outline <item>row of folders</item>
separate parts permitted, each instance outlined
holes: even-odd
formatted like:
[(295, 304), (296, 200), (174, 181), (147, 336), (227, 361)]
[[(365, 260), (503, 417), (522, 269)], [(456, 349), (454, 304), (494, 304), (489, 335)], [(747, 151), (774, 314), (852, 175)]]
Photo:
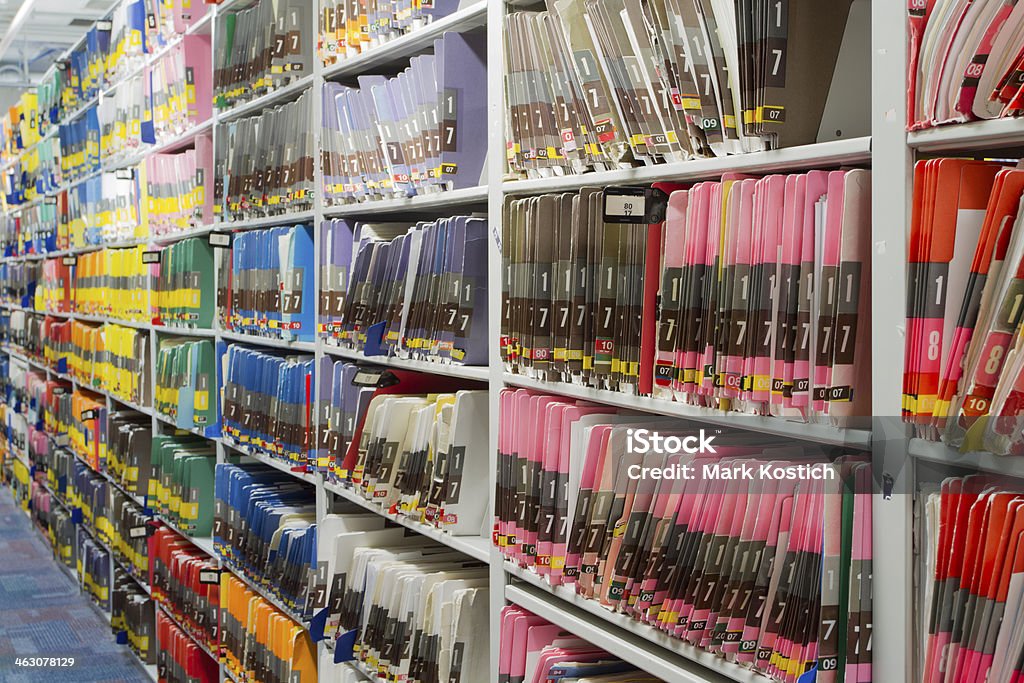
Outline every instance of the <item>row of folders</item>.
[[(218, 681), (220, 657), (235, 677), (246, 675), (253, 681), (275, 680), (269, 670), (290, 671), (291, 680), (316, 681), (315, 647), (306, 629), (235, 575), (218, 569), (216, 561), (195, 548), (186, 538), (151, 517), (98, 474), (78, 462), (79, 475), (64, 486), (64, 475), (52, 478), (43, 458), (36, 462), (39, 472), (52, 479), (46, 486), (33, 481), (33, 509), (36, 520), (46, 532), (62, 563), (77, 571), (90, 596), (111, 615), (111, 630), (126, 641), (144, 662), (157, 665), (163, 680), (189, 680), (211, 683)], [(80, 484), (89, 487), (89, 497), (78, 494)], [(122, 512), (108, 521), (105, 516), (115, 509)], [(112, 578), (109, 572), (111, 553), (115, 564)]]
[[(870, 667), (870, 468), (860, 458), (753, 441), (743, 433), (711, 435), (712, 449), (694, 457), (623, 455), (629, 435), (642, 427), (681, 438), (698, 434), (690, 424), (667, 418), (631, 416), (524, 391), (506, 391), (502, 397), (503, 424), (532, 425), (529, 430), (508, 427), (502, 434), (494, 535), (507, 559), (552, 585), (559, 585), (675, 637), (784, 681), (793, 681), (812, 669), (845, 671), (845, 680), (863, 680)], [(80, 433), (77, 425), (60, 424), (61, 404), (48, 401), (45, 392), (29, 404), (52, 434), (70, 433), (71, 458), (59, 440), (29, 429), (30, 455), (51, 483), (122, 556), (133, 575), (146, 577), (196, 638), (208, 646), (216, 643), (205, 609), (215, 595), (201, 586), (192, 593), (182, 587), (196, 581), (207, 562), (185, 543), (162, 543), (159, 557), (133, 533), (145, 521), (123, 490), (187, 533), (207, 535), (233, 571), (263, 583), (292, 614), (309, 617), (324, 610), (321, 635), (373, 668), (403, 672), (411, 663), (394, 657), (391, 643), (360, 604), (387, 591), (414, 591), (407, 579), (422, 561), (430, 565), (426, 583), (459, 597), (450, 636), (466, 648), (460, 659), (443, 649), (416, 665), (450, 673), (457, 661), (465, 674), (486, 662), (484, 643), (467, 641), (487, 621), (486, 568), (387, 522), (384, 517), (346, 502), (318, 522), (312, 488), (265, 466), (218, 464), (211, 443), (192, 436), (153, 436), (149, 420), (130, 411), (100, 414), (107, 435)], [(487, 406), (485, 393), (475, 414), (448, 402), (460, 412), (451, 426), (430, 428), (430, 417), (449, 410), (418, 393), (408, 397), (376, 387), (352, 463), (353, 491), (375, 501), (383, 491), (389, 510), (407, 510), (408, 461), (422, 457), (399, 427), (408, 416), (417, 420), (416, 432), (477, 429)], [(473, 508), (475, 495), (450, 506), (462, 483), (480, 479), (482, 444), (438, 455), (444, 444), (425, 443), (422, 458), (442, 480), (416, 482), (423, 520), (464, 521), (475, 536), (487, 505)], [(632, 464), (665, 469), (675, 465), (740, 469), (761, 461), (782, 473), (778, 479), (747, 481), (711, 476), (626, 480)], [(96, 441), (109, 444), (98, 461), (89, 447)], [(220, 638), (229, 638), (222, 608)], [(366, 587), (371, 580), (384, 581), (380, 591)], [(277, 554), (264, 552), (268, 544), (279, 544)], [(398, 377), (408, 391), (411, 378)], [(818, 478), (801, 472), (832, 473)]]
[[(220, 205), (214, 203), (212, 138), (208, 135), (198, 135), (191, 149), (176, 153), (150, 154), (137, 165), (119, 172), (87, 173), (73, 186), (59, 192), (62, 182), (60, 175), (41, 174), (33, 181), (36, 195), (47, 195), (15, 213), (9, 213), (0, 225), (0, 248), (5, 257), (40, 255), (62, 250), (166, 236), (210, 225)], [(9, 175), (4, 178), (5, 192), (9, 203), (19, 190), (16, 177)]]
[[(313, 358), (261, 352), (232, 344), (217, 363), (212, 343), (204, 340), (161, 345), (156, 362), (157, 384), (153, 391), (154, 407), (170, 424), (208, 435), (221, 435), (236, 450), (275, 459), (298, 469), (323, 472), (330, 481), (388, 512), (457, 535), (480, 536), (485, 530), (481, 521), (488, 504), (488, 491), (470, 484), (486, 476), (487, 395), (481, 384), (424, 374), (382, 370), (343, 361), (322, 360), (320, 429), (312, 425)], [(93, 467), (110, 471), (129, 493), (152, 497), (151, 506), (163, 508), (181, 527), (208, 536), (213, 505), (207, 497), (190, 495), (188, 506), (171, 503), (172, 482), (180, 479), (164, 460), (161, 448), (181, 449), (183, 444), (154, 437), (148, 416), (121, 408), (109, 409), (102, 397), (86, 389), (74, 390), (65, 380), (49, 380), (13, 361), (8, 367), (13, 405), (29, 407), (30, 417), (11, 425), (12, 437), (25, 444), (31, 437), (29, 428), (40, 420)], [(213, 454), (212, 442), (195, 436), (188, 442), (202, 454)], [(188, 491), (209, 491), (193, 482)], [(196, 464), (212, 467), (213, 461), (197, 460)], [(212, 485), (212, 468), (204, 478)], [(216, 384), (223, 371), (223, 389)]]
[(903, 379), (902, 417), (921, 437), (943, 441), (966, 452), (984, 450), (1000, 454), (1020, 455), (1024, 450), (1020, 395), (1024, 373), (1021, 352), (1021, 277), (1024, 272), (1024, 232), (1020, 204), (1024, 189), (1024, 171), (994, 163), (956, 159), (936, 159), (917, 163), (915, 171), (915, 189), (908, 261), (906, 363)]
[(870, 242), (870, 173), (861, 169), (763, 177), (727, 175), (722, 181), (682, 185), (659, 183), (650, 188), (587, 188), (580, 191), (507, 200), (504, 208), (502, 244), (503, 280), (500, 352), (508, 370), (527, 376), (751, 414), (851, 426), (870, 413)]
[(844, 673), (846, 681), (870, 681), (871, 547), (871, 467), (866, 457), (794, 445), (791, 440), (718, 430), (712, 433), (675, 418), (624, 414), (612, 408), (582, 404), (526, 390), (504, 390), (500, 398), (501, 424), (494, 527), (498, 545), (505, 558), (551, 586), (562, 586), (623, 616), (781, 681), (795, 681), (809, 671)]
[[(306, 225), (235, 233), (229, 248), (213, 248), (207, 239), (190, 238), (161, 249), (142, 247), (99, 250), (78, 257), (0, 264), (0, 286), (5, 301), (43, 313), (92, 315), (174, 328), (212, 329), (215, 319), (223, 329), (253, 336), (308, 343), (320, 336), (334, 345), (371, 356), (396, 356), (464, 365), (484, 365), (487, 351), (486, 220), (465, 215), (416, 223), (352, 223), (340, 220), (324, 223), (325, 237), (320, 254), (321, 284), (319, 295), (314, 291), (315, 259), (312, 230)], [(11, 326), (15, 333), (29, 325), (20, 311), (13, 312)]]
[(908, 95), (908, 128), (918, 130), (944, 124), (1020, 116), (1024, 111), (1024, 90), (1021, 77), (1024, 73), (1024, 53), (1021, 32), (1024, 27), (1024, 12), (1013, 3), (989, 2), (976, 4), (945, 0), (908, 3), (907, 29), (908, 41), (907, 91)]
[(115, 4), (111, 19), (98, 22), (86, 32), (83, 44), (72, 50), (44, 76), (37, 88), (26, 91), (0, 121), (3, 137), (5, 154), (13, 154), (38, 142), (41, 136), (49, 135), (53, 127), (96, 97), (100, 88), (118, 79), (139, 66), (146, 57), (172, 47), (189, 28), (205, 16), (208, 8), (205, 4), (181, 0), (123, 0)]
[(27, 153), (14, 159), (4, 175), (6, 201), (12, 205), (35, 201), (44, 194), (97, 172), (105, 165), (117, 160), (123, 160), (176, 137), (209, 120), (213, 111), (210, 101), (210, 45), (208, 36), (189, 35), (180, 40), (158, 59), (99, 102), (75, 118), (56, 124), (56, 135), (39, 139)]

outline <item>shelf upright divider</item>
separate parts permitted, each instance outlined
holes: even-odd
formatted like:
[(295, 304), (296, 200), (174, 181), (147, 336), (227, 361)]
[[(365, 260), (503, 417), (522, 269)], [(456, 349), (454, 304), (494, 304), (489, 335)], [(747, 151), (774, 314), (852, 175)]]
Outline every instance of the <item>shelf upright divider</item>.
[(906, 142), (907, 99), (906, 90), (906, 7), (897, 3), (872, 2), (872, 288), (872, 383), (874, 492), (872, 508), (873, 626), (872, 677), (874, 681), (912, 681), (914, 652), (913, 605), (913, 491), (912, 470), (907, 467), (905, 428), (900, 417), (904, 358), (904, 343), (907, 239), (912, 173), (912, 158)]
[[(505, 89), (503, 76), (504, 44), (503, 26), (506, 12), (506, 0), (487, 0), (487, 68), (488, 112), (487, 159), (485, 169), (488, 192), (488, 228), (491, 233), (488, 243), (487, 287), (488, 307), (488, 362), (489, 368), (488, 443), (489, 481), (492, 508), (490, 515), (493, 521), (498, 467), (499, 402), (504, 383), (504, 370), (499, 349), (502, 309), (502, 260), (501, 249), (503, 190), (502, 182), (506, 167), (505, 150)], [(489, 652), (490, 666), (489, 671), (490, 683), (497, 683), (500, 647), (501, 612), (505, 605), (505, 588), (509, 578), (504, 568), (502, 554), (492, 542), (490, 552), (489, 582), (490, 624)]]

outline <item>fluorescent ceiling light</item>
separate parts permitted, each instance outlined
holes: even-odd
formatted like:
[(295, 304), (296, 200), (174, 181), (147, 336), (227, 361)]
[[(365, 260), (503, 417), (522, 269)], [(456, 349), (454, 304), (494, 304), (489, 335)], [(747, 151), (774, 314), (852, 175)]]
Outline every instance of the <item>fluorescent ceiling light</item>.
[(22, 26), (28, 19), (37, 0), (23, 0), (11, 23), (0, 42), (0, 61), (4, 56), (18, 34)]

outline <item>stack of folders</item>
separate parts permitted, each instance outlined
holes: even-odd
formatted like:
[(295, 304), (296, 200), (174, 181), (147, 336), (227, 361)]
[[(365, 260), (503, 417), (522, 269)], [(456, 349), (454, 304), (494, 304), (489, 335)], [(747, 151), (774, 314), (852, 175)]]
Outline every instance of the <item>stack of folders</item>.
[(69, 497), (69, 502), (71, 506), (80, 510), (82, 519), (86, 527), (94, 537), (99, 535), (98, 530), (106, 527), (108, 510), (106, 504), (108, 492), (108, 482), (95, 470), (77, 458), (72, 465), (71, 485)]
[(68, 368), (68, 361), (71, 351), (71, 333), (72, 321), (58, 318), (46, 317), (43, 321), (40, 330), (44, 344), (42, 356), (42, 362), (59, 373), (66, 373)]
[(100, 88), (104, 85), (107, 55), (110, 43), (110, 30), (100, 30), (99, 25), (95, 24), (86, 32), (84, 42), (69, 55), (67, 61), (63, 63), (68, 73), (65, 83), (62, 118), (76, 111), (98, 96)]
[(3, 189), (7, 205), (21, 204), (37, 200), (44, 194), (58, 188), (61, 184), (62, 174), (60, 145), (58, 140), (53, 137), (40, 141), (11, 165), (4, 175)]
[(32, 519), (36, 524), (38, 528), (46, 533), (47, 538), (51, 540), (51, 545), (56, 545), (51, 532), (51, 523), (53, 519), (53, 511), (60, 506), (52, 498), (49, 492), (37, 481), (40, 475), (37, 469), (35, 478), (30, 478), (29, 508)]
[(36, 198), (62, 187), (62, 172), (61, 167), (60, 144), (58, 138), (52, 137), (40, 141), (27, 156), (28, 162), (32, 170), (31, 179)]
[(12, 262), (0, 264), (0, 298), (6, 303), (21, 307), (33, 308), (36, 285), (42, 270), (42, 264), (36, 260), (29, 262)]
[(126, 158), (139, 152), (144, 148), (143, 127), (144, 94), (143, 89), (143, 75), (139, 74), (122, 82), (111, 95), (101, 98), (97, 106), (97, 111), (100, 128), (100, 155), (105, 162)]
[(143, 85), (144, 102), (142, 131), (146, 142), (161, 143), (172, 139), (209, 120), (212, 114), (212, 77), (210, 35), (186, 35), (179, 40), (155, 63), (148, 67)]
[(198, 429), (205, 432), (218, 424), (217, 373), (214, 344), (211, 340), (187, 340), (168, 338), (160, 341), (156, 362), (156, 386), (153, 393), (154, 409), (159, 413), (173, 420), (177, 427), (185, 429)]
[[(329, 339), (333, 336), (344, 314), (346, 306), (346, 297), (353, 265), (354, 249), (354, 232), (348, 221), (341, 219), (330, 219), (321, 224), (321, 238), (319, 260), (320, 278), (318, 314), (319, 324), (318, 332), (320, 337)], [(392, 239), (401, 234), (398, 227), (394, 232), (389, 230), (387, 236), (381, 235), (378, 239)]]
[(60, 69), (55, 68), (49, 70), (40, 79), (35, 92), (37, 99), (38, 128), (40, 135), (46, 136), (60, 120), (61, 97), (64, 86), (64, 80), (65, 72)]
[(38, 336), (41, 330), (43, 320), (41, 316), (30, 314), (20, 310), (10, 311), (6, 320), (7, 325), (3, 328), (4, 340), (19, 347), (30, 356), (37, 357), (42, 356), (42, 338)]
[(47, 198), (42, 202), (23, 209), (14, 219), (17, 225), (20, 254), (43, 254), (57, 250), (60, 215), (57, 202), (51, 198)]
[(162, 236), (213, 224), (213, 194), (210, 183), (213, 177), (213, 150), (211, 136), (200, 135), (195, 138), (194, 148), (176, 154), (152, 154), (146, 156), (139, 168), (140, 178), (139, 183), (144, 195), (140, 205), (140, 220), (146, 227), (150, 236)]
[(68, 444), (72, 450), (97, 471), (105, 468), (106, 444), (105, 432), (107, 409), (104, 399), (100, 396), (86, 391), (76, 390), (72, 393), (58, 396), (58, 434), (67, 434)]
[(260, 0), (243, 10), (225, 12), (222, 23), (218, 23), (218, 34), (223, 30), (223, 41), (219, 35), (216, 43), (213, 67), (214, 104), (220, 109), (227, 109), (278, 89), (290, 83), (312, 74), (312, 33), (310, 29), (314, 10), (306, 0), (286, 0), (282, 2), (271, 0)]
[(17, 216), (12, 213), (7, 213), (0, 221), (0, 249), (2, 249), (0, 256), (7, 258), (22, 255), (20, 232), (20, 223)]
[(913, 216), (908, 258), (907, 343), (903, 395), (903, 417), (922, 437), (942, 440), (965, 451), (984, 450), (1004, 454), (1024, 454), (1019, 394), (1022, 384), (1020, 281), (1024, 273), (1024, 229), (1019, 205), (1024, 191), (1024, 171), (989, 163), (955, 159), (936, 159), (916, 164)]
[(352, 483), (355, 467), (365, 456), (369, 443), (363, 439), (364, 433), (368, 436), (373, 424), (369, 410), (371, 404), (379, 405), (386, 397), (427, 396), (445, 402), (441, 395), (452, 395), (463, 390), (482, 388), (473, 382), (439, 375), (361, 365), (345, 361), (331, 363), (330, 359), (324, 359), (321, 366), (320, 403), (323, 408), (320, 424), (323, 428), (317, 443), (317, 466), (322, 471), (328, 471), (333, 479), (342, 483)]
[(145, 32), (147, 52), (152, 54), (172, 43), (176, 37), (186, 33), (190, 27), (205, 17), (208, 11), (212, 11), (211, 5), (204, 3), (195, 3), (190, 0), (141, 0), (146, 15)]
[(63, 204), (58, 204), (61, 227), (66, 223), (67, 243), (69, 247), (81, 247), (89, 245), (101, 245), (111, 242), (125, 241), (148, 236), (145, 225), (140, 222), (140, 194), (135, 172), (129, 177), (122, 177), (116, 173), (107, 173), (93, 176), (69, 189), (66, 195), (66, 212)]
[(74, 553), (76, 549), (76, 540), (77, 530), (67, 509), (62, 505), (58, 503), (46, 488), (37, 484), (33, 484), (30, 506), (36, 520), (45, 530), (58, 562), (71, 569), (75, 566)]
[(157, 512), (187, 534), (197, 537), (209, 537), (212, 531), (214, 511), (213, 498), (216, 452), (212, 442), (197, 437), (185, 436), (158, 435), (151, 438), (150, 466), (151, 470), (150, 491), (146, 499), (150, 508)]
[(544, 12), (514, 12), (506, 18), (505, 60), (507, 153), (510, 171), (539, 178), (631, 164), (651, 164), (796, 146), (817, 142), (839, 58), (853, 0), (826, 3), (796, 2), (774, 5), (767, 0), (739, 2), (684, 2), (650, 6), (628, 0), (552, 0)]
[(145, 664), (156, 664), (157, 650), (155, 626), (155, 604), (132, 577), (115, 564), (113, 586), (111, 593), (111, 629), (116, 636), (122, 635), (129, 646)]
[(57, 313), (69, 313), (72, 309), (72, 270), (59, 258), (43, 260), (42, 271), (36, 288), (34, 304), (29, 305), (36, 310)]
[(106, 612), (110, 611), (110, 557), (108, 552), (95, 540), (87, 534), (80, 534), (78, 538), (76, 559), (78, 580), (92, 600)]
[(156, 613), (156, 630), (159, 649), (157, 656), (158, 675), (160, 681), (190, 681), (194, 683), (220, 683), (220, 673), (218, 663), (201, 649), (189, 634), (184, 631), (169, 617), (162, 610)]
[[(566, 585), (579, 595), (731, 661), (751, 667), (776, 680), (793, 681), (809, 670), (845, 672), (846, 681), (870, 681), (871, 545), (871, 469), (865, 456), (832, 454), (747, 432), (708, 434), (673, 418), (621, 415), (606, 407), (580, 404), (524, 390), (504, 390), (500, 399), (501, 420), (495, 529), (498, 545), (507, 560), (536, 573), (552, 586)], [(641, 432), (692, 443), (694, 454), (659, 449)], [(643, 476), (646, 467), (669, 476)]]
[(108, 84), (120, 81), (131, 71), (142, 66), (147, 46), (145, 40), (147, 35), (145, 10), (145, 3), (138, 0), (118, 0), (113, 6), (108, 23), (100, 28), (100, 33), (106, 35), (103, 77)]
[[(215, 305), (213, 249), (206, 239), (190, 238), (172, 244), (159, 252), (158, 273), (153, 294), (154, 313), (152, 319), (159, 324), (169, 327), (210, 329), (213, 324)], [(141, 265), (143, 260), (139, 258), (138, 267), (148, 270), (148, 266)]]
[(123, 569), (137, 579), (147, 581), (149, 570), (149, 554), (147, 538), (150, 532), (147, 525), (149, 518), (146, 513), (135, 501), (130, 499), (121, 491), (114, 486), (109, 489), (111, 505), (108, 528), (109, 532), (107, 542)]
[(132, 411), (117, 411), (109, 414), (106, 428), (108, 443), (106, 468), (111, 478), (124, 490), (138, 497), (144, 498), (151, 495), (151, 483), (153, 479), (153, 470), (151, 464), (152, 442), (152, 433), (151, 422), (148, 416)]
[(221, 626), (225, 667), (233, 679), (264, 683), (283, 680), (295, 683), (318, 683), (316, 649), (308, 630), (253, 591), (239, 578), (227, 572), (221, 572)]
[(233, 344), (227, 347), (223, 392), (223, 433), (235, 443), (292, 463), (305, 467), (312, 444), (313, 434), (311, 405), (315, 383), (313, 357), (308, 355), (272, 354)]
[(10, 461), (10, 465), (12, 476), (11, 481), (11, 490), (17, 505), (23, 510), (28, 511), (31, 497), (31, 478), (28, 467), (17, 457), (7, 456)]
[(215, 172), (215, 213), (220, 221), (234, 221), (303, 211), (311, 208), (314, 188), (314, 149), (311, 131), (311, 96), (305, 92), (293, 102), (263, 109), (259, 115), (230, 121), (216, 137)]
[[(486, 255), (489, 228), (486, 219), (461, 216), (414, 225), (356, 223), (351, 229), (343, 221), (336, 229), (327, 266), (328, 284), (323, 294), (330, 309), (322, 325), (329, 343), (361, 351), (368, 356), (384, 355), (466, 365), (481, 365), (487, 362), (487, 330)], [(346, 291), (337, 289), (343, 273), (348, 272), (351, 258), (351, 273)], [(355, 247), (348, 244), (348, 234), (354, 235)]]
[(127, 401), (140, 405), (150, 405), (150, 374), (149, 335), (144, 331), (112, 324), (105, 324), (102, 329), (104, 340), (104, 350), (100, 353), (94, 373), (99, 375), (101, 388), (106, 392)]
[(92, 106), (68, 123), (62, 123), (58, 131), (61, 153), (62, 176), (66, 182), (75, 182), (100, 170), (100, 122), (97, 106)]
[(474, 4), (472, 0), (440, 0), (425, 6), (410, 5), (394, 0), (381, 1), (372, 7), (363, 6), (342, 0), (325, 0), (320, 6), (318, 53), (325, 66), (344, 61), (381, 46), (401, 36), (422, 29), (435, 21)]
[(80, 384), (92, 388), (100, 388), (102, 384), (102, 376), (98, 371), (99, 365), (105, 352), (104, 338), (102, 325), (94, 325), (72, 320), (71, 325), (71, 344), (68, 362), (68, 371)]
[(221, 463), (216, 465), (215, 514), (213, 544), (220, 557), (235, 570), (245, 575), (279, 599), (292, 613), (302, 617), (308, 616), (309, 573), (316, 560), (316, 512), (314, 488), (264, 465), (234, 465)]
[(481, 33), (462, 34), (449, 31), (434, 41), (434, 53), (411, 58), (410, 66), (393, 78), (381, 76), (359, 76), (355, 88), (327, 82), (323, 96), (324, 196), (327, 205), (400, 198), (479, 186), (483, 183), (487, 125), (486, 92), (479, 84), (486, 82), (486, 36)]
[(858, 416), (870, 415), (871, 379), (866, 360), (870, 353), (870, 173), (864, 169), (757, 178), (734, 176), (689, 187), (661, 184), (652, 187), (591, 189), (507, 201), (502, 244), (504, 269), (501, 355), (510, 371), (547, 381), (560, 381), (744, 413), (853, 426)]
[(234, 234), (230, 256), (230, 279), (227, 304), (229, 308), (224, 317), (229, 329), (243, 334), (295, 341), (312, 342), (315, 337), (316, 292), (315, 287), (315, 259), (312, 228), (304, 225), (247, 231)]
[(658, 683), (659, 679), (639, 671), (632, 665), (615, 657), (551, 623), (517, 606), (509, 606), (502, 609), (500, 621), (501, 646), (498, 667), (498, 680), (544, 681), (550, 683), (569, 681), (573, 683)]
[[(66, 433), (66, 427), (70, 420), (71, 396), (75, 388), (65, 380), (61, 379), (48, 383), (44, 396), (44, 400), (41, 404), (44, 414), (44, 428), (46, 433), (51, 436), (54, 444), (66, 446), (68, 442), (65, 437), (59, 435)], [(12, 372), (15, 366), (11, 365)], [(9, 395), (8, 400), (12, 400)]]
[(185, 631), (212, 652), (219, 651), (218, 614), (220, 603), (220, 576), (216, 560), (198, 549), (187, 540), (167, 527), (159, 527), (152, 533), (150, 544), (153, 549), (152, 570), (149, 576), (154, 598), (168, 613), (172, 615)]
[(1005, 487), (1006, 482), (984, 475), (974, 475), (963, 478), (949, 478), (924, 493), (922, 542), (924, 546), (921, 579), (923, 587), (919, 626), (923, 641), (918, 661), (923, 683), (943, 683), (956, 680), (971, 680), (1007, 683), (1019, 679), (1024, 671), (1024, 646), (1021, 639), (1021, 579), (1024, 572), (1024, 556), (1020, 543), (1024, 526), (1024, 499), (1018, 489)]
[(11, 136), (9, 151), (15, 152), (23, 150), (38, 142), (42, 134), (38, 127), (38, 96), (36, 92), (29, 90), (22, 93), (15, 102), (8, 108), (7, 119)]
[(90, 315), (113, 317), (120, 320), (147, 321), (150, 307), (149, 279), (149, 268), (143, 261), (144, 246), (134, 248), (116, 249), (104, 249), (79, 255), (75, 260), (74, 277), (74, 312)]
[(334, 641), (334, 662), (357, 660), (373, 675), (385, 680), (430, 681), (485, 681), (488, 675), (488, 581), (486, 565), (416, 535), (407, 535), (399, 528), (362, 530), (345, 519), (346, 515), (330, 515), (323, 523), (337, 528), (332, 534), (322, 530), (323, 551), (317, 554), (327, 563), (325, 591), (327, 613), (323, 636)]
[[(487, 391), (458, 391), (450, 393), (410, 395), (378, 395), (367, 405), (358, 451), (348, 479), (356, 492), (385, 510), (440, 529), (453, 535), (479, 536), (485, 533), (489, 496), (485, 488), (473, 485), (487, 477)], [(324, 434), (328, 443), (327, 452), (336, 451), (344, 441), (344, 414), (341, 406), (332, 404), (329, 425)], [(343, 378), (349, 368), (336, 362), (336, 379)]]
[(166, 142), (207, 121), (212, 114), (210, 53), (209, 36), (187, 35), (178, 41), (142, 73), (119, 84), (111, 96), (100, 101), (98, 108), (100, 127), (100, 144), (103, 160), (125, 159), (144, 150), (149, 145)]
[(1024, 91), (1021, 80), (1024, 68), (1020, 33), (1024, 27), (1024, 12), (1014, 8), (1014, 3), (982, 3), (976, 7), (948, 0), (913, 2), (908, 7), (908, 127), (913, 130), (945, 124), (1022, 115), (1024, 111)]

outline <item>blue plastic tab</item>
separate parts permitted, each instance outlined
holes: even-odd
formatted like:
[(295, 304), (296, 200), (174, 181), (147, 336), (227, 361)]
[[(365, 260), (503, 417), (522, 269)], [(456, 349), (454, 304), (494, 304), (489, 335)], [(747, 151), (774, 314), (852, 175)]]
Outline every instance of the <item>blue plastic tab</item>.
[(327, 607), (314, 614), (310, 622), (309, 631), (312, 638), (313, 642), (319, 642), (325, 639), (324, 631), (328, 614)]
[(367, 327), (366, 342), (364, 348), (364, 355), (369, 356), (373, 356), (386, 355), (387, 350), (381, 346), (381, 341), (387, 324), (386, 320)]
[(341, 663), (354, 660), (353, 650), (355, 643), (357, 634), (357, 630), (351, 630), (343, 633), (338, 637), (334, 644), (334, 663)]

